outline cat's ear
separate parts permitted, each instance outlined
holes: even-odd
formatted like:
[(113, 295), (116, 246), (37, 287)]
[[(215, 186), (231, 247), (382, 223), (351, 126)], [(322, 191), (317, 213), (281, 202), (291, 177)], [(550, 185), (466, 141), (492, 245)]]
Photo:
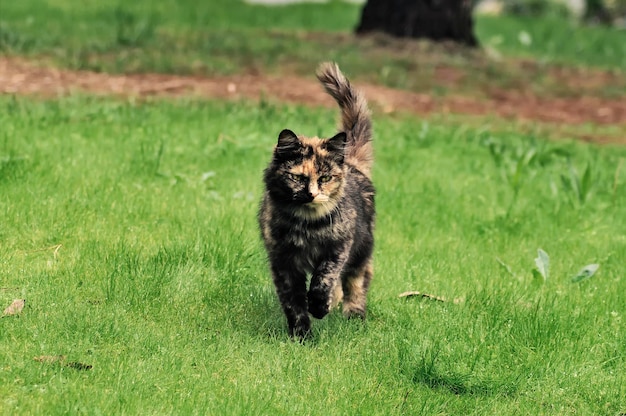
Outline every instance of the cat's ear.
[(341, 132), (330, 138), (325, 141), (324, 148), (328, 150), (332, 154), (334, 158), (337, 162), (342, 163), (344, 159), (345, 148), (346, 146), (347, 136), (345, 132)]
[(300, 152), (302, 146), (300, 141), (294, 132), (290, 130), (286, 129), (281, 131), (278, 138), (278, 142), (275, 151), (277, 156), (284, 158), (288, 158)]

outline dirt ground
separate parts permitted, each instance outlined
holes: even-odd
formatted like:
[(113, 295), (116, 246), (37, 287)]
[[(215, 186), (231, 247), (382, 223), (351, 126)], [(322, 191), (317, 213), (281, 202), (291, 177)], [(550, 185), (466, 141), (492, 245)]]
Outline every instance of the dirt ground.
[[(81, 92), (102, 95), (135, 96), (139, 97), (152, 96), (174, 97), (183, 95), (200, 97), (226, 99), (265, 99), (273, 101), (325, 106), (335, 105), (318, 84), (314, 77), (304, 78), (294, 76), (274, 77), (261, 74), (210, 78), (203, 77), (155, 74), (116, 75), (84, 71), (73, 71), (41, 66), (23, 59), (0, 57), (0, 94), (20, 94), (50, 97), (67, 95), (73, 92)], [(573, 125), (592, 123), (600, 125), (626, 125), (626, 96), (614, 99), (585, 95), (567, 98), (557, 97), (542, 97), (522, 90), (492, 91), (486, 99), (456, 95), (435, 96), (398, 90), (376, 85), (357, 84), (364, 92), (375, 110), (387, 113), (411, 113), (419, 115), (433, 113), (447, 113), (465, 115), (492, 115), (511, 120)], [(605, 137), (586, 135), (580, 139), (602, 142), (626, 143), (626, 137)], [(569, 78), (566, 82), (578, 82)]]

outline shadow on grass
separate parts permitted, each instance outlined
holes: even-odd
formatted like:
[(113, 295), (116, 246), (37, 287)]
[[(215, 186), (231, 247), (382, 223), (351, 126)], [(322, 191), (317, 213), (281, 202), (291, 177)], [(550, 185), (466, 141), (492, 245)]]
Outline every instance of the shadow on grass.
[(418, 384), (422, 384), (432, 389), (441, 390), (446, 390), (455, 395), (482, 396), (487, 397), (494, 396), (511, 397), (516, 395), (519, 389), (519, 383), (516, 378), (499, 380), (497, 379), (482, 379), (474, 374), (473, 369), (466, 373), (462, 373), (449, 370), (441, 370), (442, 365), (438, 361), (439, 349), (431, 349), (421, 354), (416, 365), (410, 362), (410, 358), (401, 353), (400, 359), (404, 374), (408, 375), (413, 383)]
[(367, 330), (367, 321), (359, 319), (347, 319), (343, 315), (340, 307), (334, 309), (322, 319), (311, 318), (311, 330), (308, 336), (302, 342), (290, 338), (287, 322), (277, 297), (274, 292), (273, 287), (265, 287), (254, 288), (249, 296), (240, 298), (241, 302), (240, 307), (229, 305), (238, 322), (233, 322), (233, 329), (246, 333), (249, 337), (260, 338), (271, 341), (291, 341), (313, 348), (330, 343), (334, 343), (338, 339), (348, 339)]
[(503, 383), (493, 380), (473, 380), (472, 374), (463, 374), (451, 372), (442, 373), (436, 367), (419, 365), (414, 369), (414, 373), (412, 377), (412, 382), (423, 384), (432, 389), (444, 389), (456, 395), (489, 396), (503, 396), (508, 397), (513, 396), (518, 392), (518, 387), (514, 384)]
[[(94, 262), (99, 265), (104, 300), (109, 304), (121, 304), (137, 313), (149, 315), (156, 320), (177, 321), (179, 325), (195, 324), (199, 330), (211, 334), (239, 333), (246, 337), (274, 341), (289, 341), (288, 327), (262, 254), (254, 245), (241, 244), (245, 237), (230, 239), (222, 235), (216, 235), (201, 242), (165, 244), (154, 251), (146, 250), (124, 241), (105, 249), (94, 242), (91, 248), (96, 255)], [(310, 337), (303, 344), (313, 347), (324, 344), (332, 339), (349, 337), (366, 328), (365, 323), (358, 319), (346, 320), (339, 309), (335, 309), (322, 320), (313, 319)]]

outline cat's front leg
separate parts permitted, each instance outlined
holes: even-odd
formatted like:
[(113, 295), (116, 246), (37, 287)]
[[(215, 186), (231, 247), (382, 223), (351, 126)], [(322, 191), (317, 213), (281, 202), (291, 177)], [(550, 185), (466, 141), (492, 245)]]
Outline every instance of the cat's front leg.
[(333, 297), (338, 293), (336, 288), (340, 283), (340, 279), (341, 271), (345, 262), (343, 258), (327, 259), (320, 264), (313, 273), (308, 294), (308, 310), (316, 319), (321, 319), (328, 314), (332, 305), (336, 303)]
[(307, 309), (306, 282), (306, 274), (294, 268), (286, 267), (275, 264), (272, 268), (275, 286), (280, 302), (288, 323), (290, 336), (302, 339), (306, 337), (309, 333), (311, 324)]

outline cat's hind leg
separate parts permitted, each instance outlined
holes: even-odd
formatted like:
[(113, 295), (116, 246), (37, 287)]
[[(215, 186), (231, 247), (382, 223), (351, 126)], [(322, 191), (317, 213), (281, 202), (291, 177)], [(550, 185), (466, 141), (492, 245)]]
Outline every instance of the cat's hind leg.
[(365, 318), (366, 312), (366, 298), (373, 272), (371, 259), (367, 259), (360, 267), (351, 270), (347, 270), (342, 280), (343, 294), (343, 315), (349, 318), (356, 317)]
[(332, 292), (330, 310), (332, 310), (337, 307), (338, 307), (341, 302), (343, 298), (343, 291), (341, 282), (337, 281), (335, 285)]

